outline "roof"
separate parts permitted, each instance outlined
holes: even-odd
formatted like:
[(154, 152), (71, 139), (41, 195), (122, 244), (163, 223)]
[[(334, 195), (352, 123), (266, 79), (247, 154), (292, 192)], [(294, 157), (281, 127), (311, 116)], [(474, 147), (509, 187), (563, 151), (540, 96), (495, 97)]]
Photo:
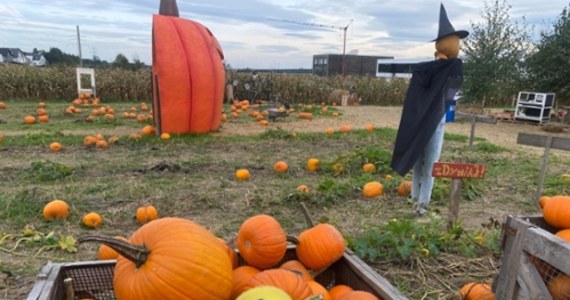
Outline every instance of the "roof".
[(0, 54), (4, 56), (5, 57), (9, 56), (13, 57), (17, 57), (19, 52), (22, 53), (24, 52), (19, 49), (20, 48), (0, 48)]

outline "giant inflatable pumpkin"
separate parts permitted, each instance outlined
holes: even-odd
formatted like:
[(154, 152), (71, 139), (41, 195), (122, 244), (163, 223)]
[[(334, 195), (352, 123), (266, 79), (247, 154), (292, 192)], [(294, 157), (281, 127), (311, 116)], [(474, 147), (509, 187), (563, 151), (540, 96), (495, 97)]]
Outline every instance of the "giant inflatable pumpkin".
[(220, 125), (225, 78), (225, 72), (222, 60), (223, 52), (216, 38), (206, 27), (195, 21), (179, 18), (177, 5), (175, 0), (161, 0), (159, 15), (153, 15), (153, 61), (152, 72), (153, 102), (154, 106), (153, 111), (154, 122), (159, 132), (178, 133), (205, 133), (218, 130)]

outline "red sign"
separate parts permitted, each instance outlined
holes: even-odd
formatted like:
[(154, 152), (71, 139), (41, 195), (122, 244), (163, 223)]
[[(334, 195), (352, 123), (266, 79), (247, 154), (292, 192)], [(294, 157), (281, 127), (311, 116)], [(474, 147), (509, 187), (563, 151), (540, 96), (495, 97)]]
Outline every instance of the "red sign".
[(460, 178), (471, 178), (480, 179), (484, 178), (485, 173), (486, 169), (486, 165), (480, 164), (454, 163), (437, 162), (433, 164), (432, 175), (433, 177)]

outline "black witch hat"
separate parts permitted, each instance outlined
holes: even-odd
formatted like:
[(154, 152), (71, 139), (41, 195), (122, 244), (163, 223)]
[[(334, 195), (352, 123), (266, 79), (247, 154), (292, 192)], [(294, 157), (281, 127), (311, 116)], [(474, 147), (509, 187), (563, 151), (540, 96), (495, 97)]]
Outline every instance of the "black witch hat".
[(469, 35), (469, 31), (462, 30), (456, 31), (450, 22), (448, 18), (447, 13), (443, 5), (443, 3), (441, 3), (439, 20), (439, 24), (438, 37), (432, 41), (436, 41), (448, 36), (453, 35), (457, 35), (461, 40)]

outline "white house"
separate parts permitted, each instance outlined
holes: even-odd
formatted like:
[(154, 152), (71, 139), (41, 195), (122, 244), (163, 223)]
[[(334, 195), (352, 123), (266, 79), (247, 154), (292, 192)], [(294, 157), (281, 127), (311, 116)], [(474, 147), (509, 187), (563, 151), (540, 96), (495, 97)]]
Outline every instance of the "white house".
[(43, 52), (39, 51), (34, 52), (30, 53), (26, 53), (18, 48), (0, 48), (0, 63), (11, 63), (27, 65), (34, 66), (44, 66), (48, 63), (43, 54)]
[(47, 61), (44, 56), (43, 53), (44, 52), (37, 51), (35, 52), (29, 53), (25, 53), (26, 58), (28, 59), (29, 65), (34, 66), (45, 66), (47, 65)]

